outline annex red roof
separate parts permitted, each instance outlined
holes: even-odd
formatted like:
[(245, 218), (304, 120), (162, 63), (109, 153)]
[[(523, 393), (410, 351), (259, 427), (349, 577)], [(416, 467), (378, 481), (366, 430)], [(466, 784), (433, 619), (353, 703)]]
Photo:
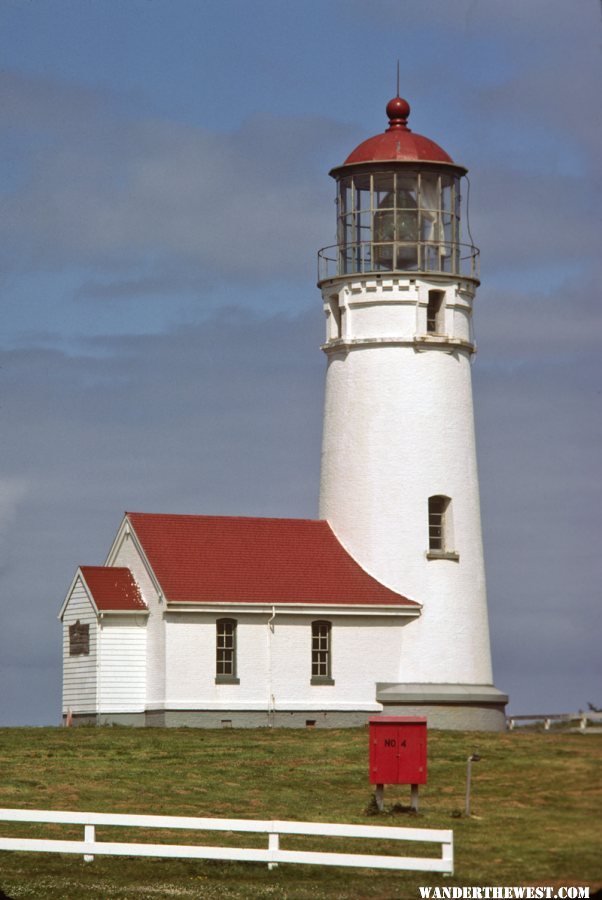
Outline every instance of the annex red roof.
[(288, 603), (318, 604), (419, 606), (414, 602), (382, 585), (359, 566), (340, 544), (326, 521), (314, 520), (126, 513), (129, 521), (144, 551), (168, 602), (276, 604)]
[(409, 104), (403, 98), (397, 97), (389, 101), (386, 109), (390, 124), (386, 131), (368, 139), (355, 148), (345, 161), (344, 166), (358, 163), (384, 161), (427, 161), (454, 164), (452, 159), (438, 144), (423, 136), (414, 133), (406, 126), (410, 110)]
[(80, 571), (99, 611), (137, 611), (146, 610), (147, 607), (142, 598), (138, 587), (129, 569), (118, 567), (81, 566)]

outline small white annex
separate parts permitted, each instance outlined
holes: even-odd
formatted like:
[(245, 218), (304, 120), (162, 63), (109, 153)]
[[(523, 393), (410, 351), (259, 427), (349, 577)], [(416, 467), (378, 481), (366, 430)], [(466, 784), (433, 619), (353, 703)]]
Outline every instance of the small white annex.
[(376, 682), (398, 682), (403, 675), (404, 627), (420, 614), (420, 605), (382, 586), (352, 560), (325, 521), (126, 513), (104, 567), (80, 566), (63, 605), (64, 677), (63, 713), (78, 722), (166, 725), (242, 726), (359, 724), (383, 708), (376, 698)]

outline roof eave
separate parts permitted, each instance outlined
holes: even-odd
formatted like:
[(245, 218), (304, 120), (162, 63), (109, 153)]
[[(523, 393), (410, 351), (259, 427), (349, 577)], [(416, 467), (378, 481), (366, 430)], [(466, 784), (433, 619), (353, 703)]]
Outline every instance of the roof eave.
[(439, 168), (452, 169), (458, 172), (462, 175), (466, 175), (468, 171), (467, 168), (452, 161), (420, 159), (375, 159), (373, 160), (353, 161), (349, 163), (344, 163), (335, 167), (329, 171), (329, 175), (336, 179), (341, 173), (352, 173), (356, 170), (360, 170), (366, 167), (385, 167), (390, 166), (411, 167), (415, 167), (431, 166)]
[(128, 615), (130, 616), (135, 615), (141, 615), (146, 616), (150, 615), (150, 610), (147, 608), (133, 608), (131, 609), (100, 609), (99, 612), (101, 618), (107, 615), (115, 615), (119, 616)]
[(268, 601), (254, 602), (236, 601), (216, 601), (212, 602), (200, 601), (167, 601), (167, 612), (185, 611), (208, 612), (227, 610), (231, 612), (252, 613), (271, 613), (275, 610), (280, 613), (288, 612), (295, 614), (318, 610), (323, 613), (327, 609), (332, 615), (338, 613), (365, 615), (372, 613), (413, 617), (420, 616), (422, 605), (413, 601), (409, 604), (339, 603), (316, 602), (294, 603), (273, 603)]

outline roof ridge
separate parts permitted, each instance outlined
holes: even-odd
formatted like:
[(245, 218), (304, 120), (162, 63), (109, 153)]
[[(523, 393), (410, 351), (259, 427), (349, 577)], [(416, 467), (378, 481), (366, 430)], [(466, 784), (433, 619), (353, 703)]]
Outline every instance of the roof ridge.
[(219, 519), (231, 521), (246, 521), (280, 523), (287, 522), (314, 524), (324, 524), (331, 527), (326, 519), (313, 519), (305, 517), (253, 516), (214, 514), (174, 513), (154, 513), (130, 511), (126, 511), (125, 516), (140, 516), (158, 518), (183, 519)]

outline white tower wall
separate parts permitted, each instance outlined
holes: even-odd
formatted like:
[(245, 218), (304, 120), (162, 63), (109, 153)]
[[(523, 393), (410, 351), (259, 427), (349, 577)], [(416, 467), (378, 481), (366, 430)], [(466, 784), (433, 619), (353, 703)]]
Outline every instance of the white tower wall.
[[(386, 585), (423, 604), (422, 616), (404, 631), (400, 657), (400, 683), (490, 685), (492, 681), (473, 416), (470, 359), (474, 349), (471, 337), (471, 316), (474, 287), (472, 282), (399, 277), (353, 276), (327, 281), (322, 285), (327, 321), (327, 342), (324, 347), (328, 356), (320, 495), (320, 517), (326, 518), (347, 550), (367, 571)], [(446, 554), (429, 554), (428, 498), (438, 494), (451, 499), (446, 516)], [(427, 334), (426, 313), (430, 289), (446, 292), (440, 335)]]

